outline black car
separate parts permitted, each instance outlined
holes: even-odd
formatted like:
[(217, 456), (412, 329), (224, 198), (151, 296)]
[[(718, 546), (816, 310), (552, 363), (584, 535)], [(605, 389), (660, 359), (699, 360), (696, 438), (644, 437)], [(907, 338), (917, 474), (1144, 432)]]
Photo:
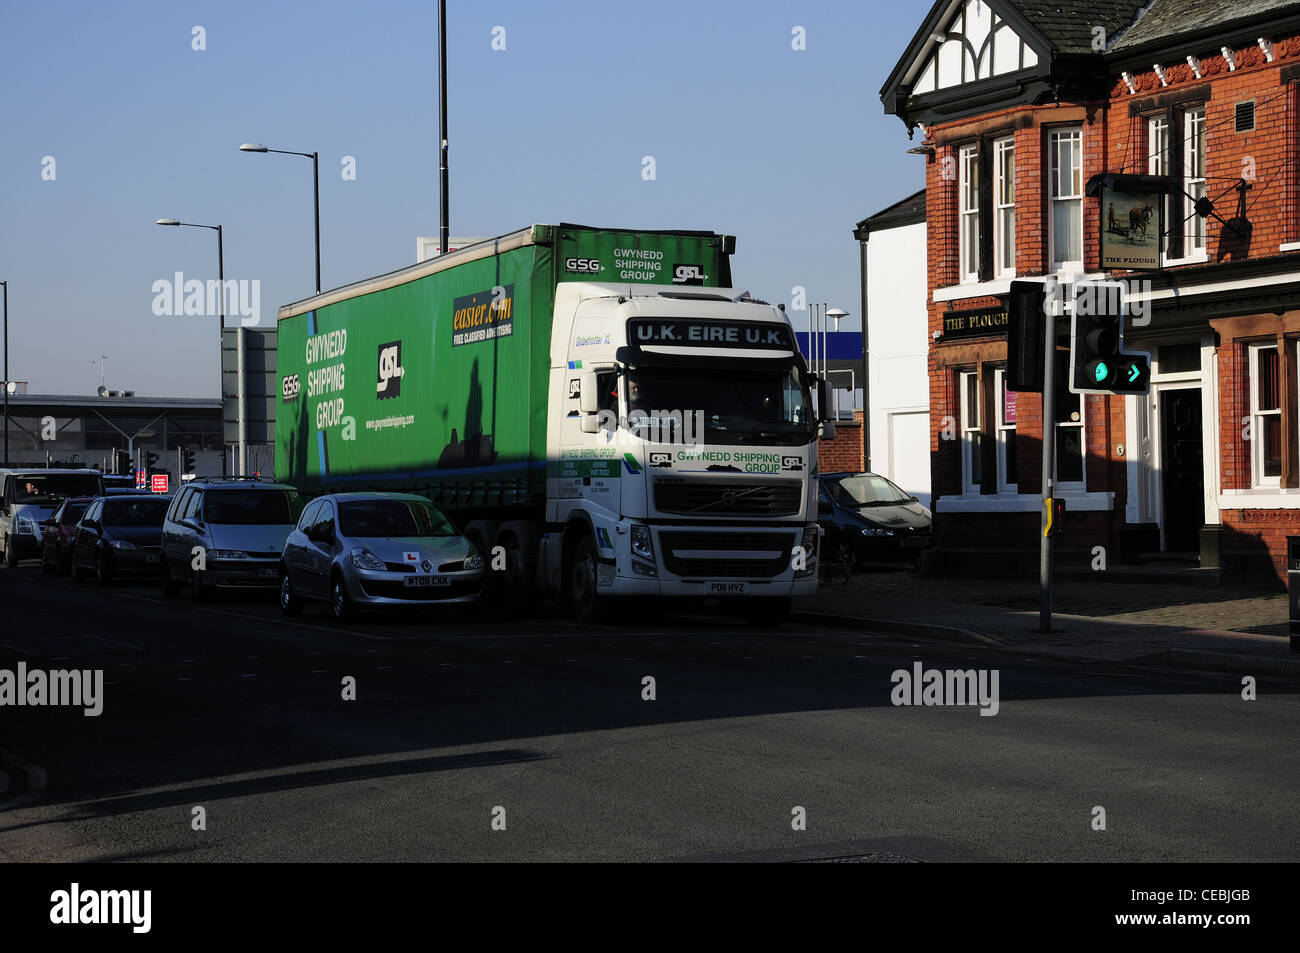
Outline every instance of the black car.
[(915, 559), (932, 542), (932, 515), (928, 509), (885, 477), (871, 473), (835, 473), (819, 475), (818, 522), (824, 531), (822, 550), (825, 562), (847, 566), (871, 562), (895, 562)]
[(74, 578), (80, 578), (84, 572), (90, 572), (100, 584), (109, 584), (116, 576), (134, 574), (156, 574), (160, 568), (161, 536), (164, 518), (171, 501), (165, 497), (137, 495), (119, 495), (98, 498), (89, 505), (77, 527), (72, 544), (72, 571)]

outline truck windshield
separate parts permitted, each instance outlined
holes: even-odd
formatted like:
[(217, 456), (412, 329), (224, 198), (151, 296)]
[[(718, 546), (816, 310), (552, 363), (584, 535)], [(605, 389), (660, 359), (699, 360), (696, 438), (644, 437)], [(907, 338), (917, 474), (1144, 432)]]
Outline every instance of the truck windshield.
[(694, 440), (707, 444), (752, 444), (782, 446), (808, 445), (815, 437), (815, 424), (807, 385), (798, 366), (789, 364), (768, 368), (713, 368), (658, 366), (628, 366), (625, 371), (628, 424), (635, 426), (639, 416), (659, 417), (680, 413), (689, 435), (698, 411), (703, 413), (704, 433), (692, 435)]

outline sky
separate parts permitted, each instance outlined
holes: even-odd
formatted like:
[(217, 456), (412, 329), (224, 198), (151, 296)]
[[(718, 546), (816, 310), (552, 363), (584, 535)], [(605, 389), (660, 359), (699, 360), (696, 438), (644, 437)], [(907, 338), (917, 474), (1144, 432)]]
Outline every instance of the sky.
[[(437, 4), (433, 2), (182, 2), (65, 3), (3, 0), (0, 21), (0, 279), (9, 281), (10, 378), (29, 382), (29, 393), (92, 394), (99, 385), (102, 354), (106, 386), (149, 396), (218, 396), (217, 317), (155, 315), (155, 282), (217, 277), (216, 231), (155, 226), (158, 217), (223, 227), (225, 278), (259, 283), (260, 323), (272, 328), (278, 308), (315, 291), (311, 159), (239, 152), (241, 142), (320, 155), (322, 281), (326, 290), (415, 262), (417, 236), (439, 234)], [(924, 169), (900, 120), (883, 114), (878, 92), (929, 8), (924, 3), (673, 0), (636, 4), (563, 0), (541, 3), (448, 0), (450, 227), (452, 236), (495, 236), (538, 222), (652, 229), (704, 229), (737, 236), (733, 284), (769, 301), (792, 304), (792, 288), (851, 313), (842, 329), (860, 327), (859, 258), (854, 223), (923, 187)], [(646, 155), (654, 157), (654, 180), (641, 176)], [(795, 28), (802, 27), (806, 49), (792, 49)], [(790, 312), (797, 327), (806, 327), (807, 310)], [(343, 177), (350, 156), (356, 177)]]

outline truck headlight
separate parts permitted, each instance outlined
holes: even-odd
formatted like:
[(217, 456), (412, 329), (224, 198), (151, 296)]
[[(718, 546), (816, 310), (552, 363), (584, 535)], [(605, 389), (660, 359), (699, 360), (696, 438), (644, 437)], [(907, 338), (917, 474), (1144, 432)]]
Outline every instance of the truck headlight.
[(110, 544), (114, 549), (123, 550), (136, 550), (138, 547), (132, 542), (125, 540), (111, 540)]
[(649, 527), (644, 525), (632, 525), (631, 530), (631, 549), (634, 554), (653, 563), (655, 558), (653, 548), (652, 539)]
[(383, 560), (367, 549), (363, 548), (352, 549), (349, 555), (350, 560), (353, 566), (360, 569), (378, 571), (384, 571), (387, 567)]
[(894, 535), (894, 531), (881, 527), (872, 526), (863, 528), (861, 531), (864, 536), (873, 537), (890, 537)]
[(35, 521), (27, 517), (19, 517), (17, 522), (19, 534), (27, 533), (34, 536), (39, 535)]

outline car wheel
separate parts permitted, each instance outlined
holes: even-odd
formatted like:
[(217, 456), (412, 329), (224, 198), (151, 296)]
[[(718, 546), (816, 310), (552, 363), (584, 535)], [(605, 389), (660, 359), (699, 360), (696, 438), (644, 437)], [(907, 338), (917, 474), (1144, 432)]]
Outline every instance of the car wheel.
[(41, 569), (43, 574), (51, 574), (55, 572), (56, 567), (56, 563), (50, 560), (48, 556), (48, 547), (42, 545), (41, 556)]
[(330, 607), (332, 614), (337, 621), (344, 622), (349, 621), (355, 614), (354, 606), (341, 576), (336, 575), (332, 578), (331, 585)]
[(288, 571), (282, 568), (281, 572), (280, 595), (280, 608), (282, 613), (287, 616), (296, 616), (302, 611), (302, 602), (293, 587)]
[(15, 569), (18, 565), (18, 555), (12, 536), (7, 536), (5, 540), (4, 553), (4, 565), (10, 569)]
[(72, 569), (71, 554), (63, 555), (56, 550), (55, 557), (55, 570), (57, 575), (66, 577), (71, 575)]
[(601, 621), (604, 608), (597, 589), (597, 551), (590, 535), (584, 535), (578, 544), (573, 555), (569, 575), (569, 586), (568, 601), (576, 620), (585, 623), (595, 623)]
[(96, 558), (94, 569), (94, 577), (97, 583), (103, 586), (111, 585), (113, 578), (113, 573), (110, 560), (106, 553), (99, 553)]
[(162, 593), (164, 597), (170, 597), (175, 596), (178, 592), (180, 587), (180, 583), (173, 579), (167, 559), (164, 555), (161, 559), (160, 576), (160, 585)]

